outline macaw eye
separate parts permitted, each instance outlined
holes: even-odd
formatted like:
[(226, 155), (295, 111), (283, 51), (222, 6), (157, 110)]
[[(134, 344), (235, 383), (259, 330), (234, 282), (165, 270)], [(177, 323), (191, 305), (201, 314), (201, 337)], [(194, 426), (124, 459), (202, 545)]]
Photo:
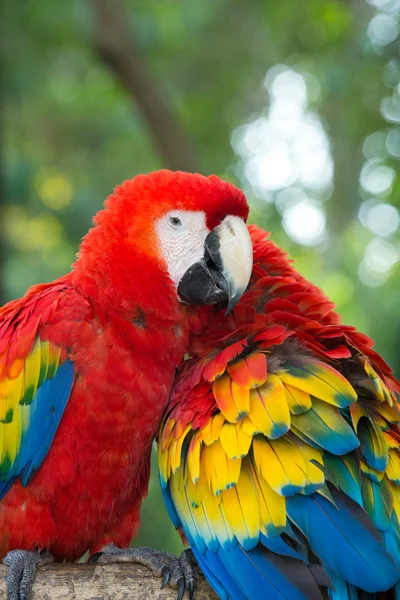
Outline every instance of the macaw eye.
[(171, 225), (173, 225), (175, 227), (180, 227), (182, 224), (181, 220), (177, 217), (175, 216), (171, 216), (169, 220)]

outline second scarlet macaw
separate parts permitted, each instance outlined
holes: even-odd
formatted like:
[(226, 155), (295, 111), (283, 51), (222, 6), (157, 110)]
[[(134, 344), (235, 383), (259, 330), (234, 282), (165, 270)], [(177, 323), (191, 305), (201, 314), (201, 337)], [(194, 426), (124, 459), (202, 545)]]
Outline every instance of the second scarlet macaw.
[(251, 227), (254, 250), (254, 267), (249, 289), (227, 320), (211, 309), (204, 334), (193, 338), (192, 356), (177, 379), (170, 406), (160, 429), (158, 449), (160, 479), (166, 504), (174, 524), (189, 543), (200, 566), (215, 591), (223, 600), (321, 600), (392, 599), (400, 597), (400, 406), (395, 395), (400, 387), (386, 363), (372, 348), (372, 341), (351, 327), (342, 325), (333, 305), (320, 290), (299, 275), (281, 250), (268, 240), (264, 231)]
[[(8, 592), (9, 600), (27, 600), (36, 565), (50, 560), (75, 560), (112, 542), (127, 548), (138, 525), (140, 505), (148, 484), (151, 446), (177, 369), (187, 350), (189, 332), (197, 326), (194, 312), (188, 304), (212, 304), (218, 300), (234, 306), (247, 284), (251, 270), (252, 254), (251, 241), (244, 223), (248, 210), (243, 193), (217, 178), (163, 171), (125, 181), (107, 200), (105, 209), (97, 214), (94, 228), (85, 236), (72, 271), (55, 282), (32, 287), (23, 298), (11, 302), (0, 310), (0, 557), (10, 566)], [(123, 551), (112, 547), (107, 553), (112, 557), (131, 557), (160, 570), (166, 559), (158, 552), (154, 558), (136, 549)]]

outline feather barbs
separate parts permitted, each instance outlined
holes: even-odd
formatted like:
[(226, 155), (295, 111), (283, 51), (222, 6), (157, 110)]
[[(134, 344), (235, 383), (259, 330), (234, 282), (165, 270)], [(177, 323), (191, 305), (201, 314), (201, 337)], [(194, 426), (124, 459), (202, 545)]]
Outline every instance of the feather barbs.
[[(334, 448), (336, 442), (334, 428), (341, 422), (344, 430), (348, 426), (335, 405), (339, 391), (352, 401), (355, 393), (341, 375), (332, 368), (324, 369), (320, 362), (309, 357), (302, 365), (307, 365), (307, 372), (297, 374), (286, 367), (268, 373), (268, 355), (261, 348), (238, 357), (235, 352), (225, 366), (225, 370), (208, 383), (214, 398), (214, 410), (196, 430), (185, 419), (185, 412), (178, 407), (172, 410), (161, 432), (158, 451), (160, 479), (164, 489), (169, 485), (177, 503), (185, 506), (186, 513), (197, 512), (200, 504), (211, 529), (213, 525), (208, 509), (220, 519), (214, 528), (220, 533), (207, 536), (211, 544), (215, 544), (215, 536), (226, 534), (221, 543), (228, 543), (227, 531), (231, 529), (245, 547), (257, 543), (259, 534), (278, 535), (286, 525), (285, 497), (298, 493), (311, 494), (324, 486), (323, 451), (324, 445)], [(311, 446), (289, 432), (298, 417), (306, 419), (304, 426), (298, 423), (298, 428), (306, 430), (309, 413), (311, 429), (315, 419), (320, 419), (326, 429), (313, 434), (320, 449)], [(194, 404), (199, 403), (195, 385), (192, 396)], [(258, 515), (254, 521), (245, 521), (250, 513)], [(246, 502), (239, 514), (236, 509), (241, 502)], [(331, 435), (333, 441), (327, 442), (324, 437)], [(204, 387), (204, 378), (197, 384)], [(313, 378), (318, 380), (313, 388)]]
[[(390, 588), (398, 574), (400, 527), (400, 408), (394, 393), (398, 388), (389, 368), (372, 349), (372, 341), (350, 327), (342, 326), (331, 304), (318, 289), (304, 281), (289, 265), (282, 252), (269, 243), (259, 231), (253, 229), (254, 267), (251, 285), (224, 328), (219, 314), (211, 315), (209, 330), (196, 346), (198, 357), (185, 367), (185, 380), (193, 372), (193, 388), (172, 395), (170, 414), (163, 426), (167, 430), (169, 419), (182, 419), (182, 425), (192, 424), (182, 445), (180, 465), (175, 472), (166, 470), (164, 454), (169, 452), (168, 443), (159, 449), (159, 469), (165, 497), (175, 508), (198, 560), (219, 578), (218, 561), (224, 560), (232, 581), (241, 581), (247, 592), (247, 577), (265, 574), (267, 579), (283, 556), (289, 556), (289, 537), (299, 551), (296, 557), (300, 563), (307, 555), (354, 584), (369, 590)], [(329, 545), (320, 533), (329, 530)], [(288, 564), (284, 582), (293, 571)], [(354, 560), (359, 561), (357, 574), (352, 566)]]
[[(35, 428), (40, 430), (47, 415), (42, 406), (43, 400), (38, 399), (37, 394), (43, 384), (52, 380), (55, 376), (59, 368), (65, 361), (60, 348), (54, 344), (37, 336), (24, 360), (18, 359), (8, 367), (4, 376), (0, 381), (0, 478), (4, 484), (0, 484), (0, 497), (3, 488), (11, 478), (20, 475), (21, 471), (32, 463), (35, 454), (40, 450)], [(56, 413), (56, 408), (51, 408), (55, 400), (50, 398), (48, 410)]]

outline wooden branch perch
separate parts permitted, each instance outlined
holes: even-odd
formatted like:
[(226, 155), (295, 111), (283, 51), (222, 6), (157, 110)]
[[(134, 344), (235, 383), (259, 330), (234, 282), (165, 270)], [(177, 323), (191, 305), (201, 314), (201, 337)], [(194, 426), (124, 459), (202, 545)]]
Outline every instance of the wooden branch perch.
[[(177, 591), (169, 587), (160, 590), (161, 579), (153, 576), (147, 568), (134, 564), (96, 565), (75, 564), (55, 564), (39, 567), (33, 589), (31, 600), (173, 600), (177, 599)], [(211, 589), (199, 570), (196, 570), (196, 584), (194, 600), (217, 600), (217, 596)], [(6, 598), (6, 581), (8, 570), (6, 566), (0, 564), (0, 599)], [(184, 599), (189, 598), (186, 592)]]
[(95, 21), (94, 40), (95, 49), (101, 60), (108, 66), (136, 103), (140, 110), (149, 128), (158, 151), (172, 170), (196, 171), (195, 162), (191, 148), (178, 122), (174, 117), (158, 88), (150, 76), (144, 60), (134, 36), (134, 32), (128, 29), (128, 19), (123, 0), (93, 0)]

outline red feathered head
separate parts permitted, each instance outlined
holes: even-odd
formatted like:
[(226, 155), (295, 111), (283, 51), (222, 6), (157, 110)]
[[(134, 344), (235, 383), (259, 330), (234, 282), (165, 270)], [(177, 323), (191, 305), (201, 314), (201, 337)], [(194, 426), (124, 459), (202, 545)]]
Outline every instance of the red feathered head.
[[(145, 175), (140, 175), (119, 185), (106, 201), (105, 208), (96, 215), (94, 222), (96, 226), (85, 238), (81, 248), (80, 259), (84, 261), (96, 249), (96, 260), (103, 263), (118, 254), (118, 264), (114, 267), (121, 273), (121, 262), (124, 266), (123, 278), (144, 277), (145, 262), (155, 278), (155, 267), (163, 275), (166, 287), (171, 291), (171, 285), (178, 299), (189, 304), (212, 304), (219, 301), (226, 301), (230, 308), (237, 302), (248, 283), (252, 264), (252, 251), (250, 238), (245, 224), (248, 214), (248, 207), (244, 194), (231, 184), (223, 181), (215, 176), (206, 177), (201, 175), (163, 170)], [(160, 289), (159, 294), (167, 293), (165, 289)]]

